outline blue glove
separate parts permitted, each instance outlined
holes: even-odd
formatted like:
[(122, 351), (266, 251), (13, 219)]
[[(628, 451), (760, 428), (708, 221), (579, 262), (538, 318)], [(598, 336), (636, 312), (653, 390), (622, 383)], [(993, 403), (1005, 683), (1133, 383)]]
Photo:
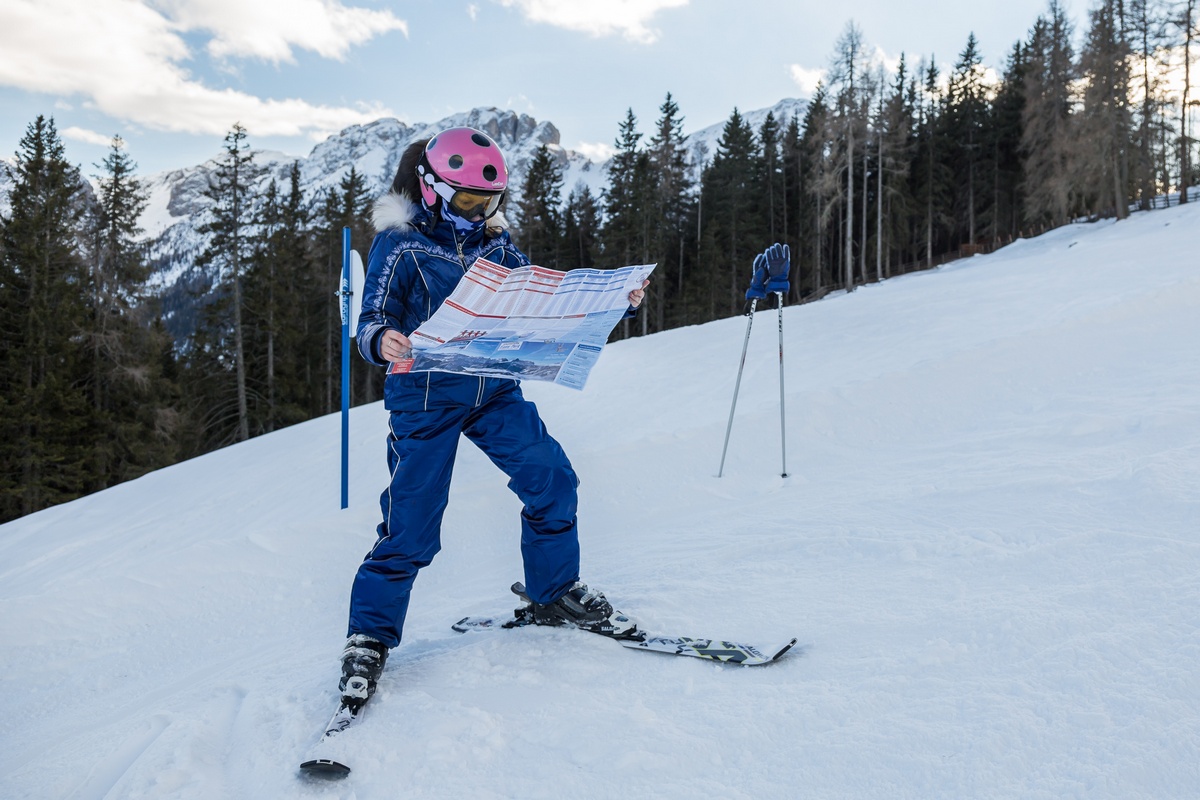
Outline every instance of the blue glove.
[(751, 283), (745, 295), (747, 301), (757, 299), (764, 299), (766, 295), (766, 291), (765, 286), (768, 279), (768, 272), (766, 259), (763, 254), (756, 256), (753, 265), (753, 271)]
[(759, 259), (763, 260), (767, 273), (767, 280), (765, 284), (765, 291), (769, 293), (781, 293), (786, 294), (789, 290), (790, 254), (790, 247), (786, 244), (777, 243), (767, 248), (765, 252), (756, 259), (756, 265)]

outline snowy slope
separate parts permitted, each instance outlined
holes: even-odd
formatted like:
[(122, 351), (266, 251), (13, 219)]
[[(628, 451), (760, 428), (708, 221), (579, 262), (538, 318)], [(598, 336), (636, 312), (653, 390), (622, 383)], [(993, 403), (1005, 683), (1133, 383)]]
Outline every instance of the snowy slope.
[(859, 797), (1185, 798), (1200, 792), (1200, 501), (1200, 271), (1200, 208), (1192, 206), (1055, 231), (995, 253), (785, 311), (789, 478), (780, 478), (774, 312), (756, 322), (724, 478), (715, 477), (745, 320), (736, 318), (611, 346), (584, 392), (526, 384), (581, 476), (584, 576), (651, 629), (775, 642), (797, 634), (799, 648), (772, 667), (741, 669), (628, 651), (597, 636), (547, 629), (458, 636), (447, 627), (460, 616), (508, 608), (507, 584), (520, 578), (517, 506), (499, 472), (468, 444), (461, 449), (441, 555), (417, 582), (405, 642), (395, 652), (355, 745), (355, 773), (341, 785), (306, 785), (294, 772), (333, 706), (349, 581), (374, 537), (377, 493), (385, 481), (382, 408), (354, 411), (351, 509), (338, 511), (338, 419), (324, 417), (0, 527), (0, 798), (670, 798), (699, 794), (738, 798)]

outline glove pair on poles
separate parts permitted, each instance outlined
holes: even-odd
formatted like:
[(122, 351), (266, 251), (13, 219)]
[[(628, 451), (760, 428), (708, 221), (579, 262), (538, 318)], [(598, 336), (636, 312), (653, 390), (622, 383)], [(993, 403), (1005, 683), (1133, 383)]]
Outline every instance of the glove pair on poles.
[(777, 295), (779, 344), (780, 406), (782, 462), (782, 477), (787, 477), (786, 462), (786, 430), (784, 408), (784, 360), (783, 337), (783, 314), (784, 298), (789, 289), (790, 249), (788, 245), (776, 243), (754, 258), (751, 284), (746, 293), (748, 304), (746, 313), (748, 321), (727, 428), (718, 476), (722, 476), (743, 371), (755, 312), (758, 301), (766, 298), (767, 294)]

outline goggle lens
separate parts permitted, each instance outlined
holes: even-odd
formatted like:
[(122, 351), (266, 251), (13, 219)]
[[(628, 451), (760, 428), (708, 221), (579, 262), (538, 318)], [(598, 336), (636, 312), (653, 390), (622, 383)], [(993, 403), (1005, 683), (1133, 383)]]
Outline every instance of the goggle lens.
[(450, 200), (450, 206), (454, 212), (465, 219), (471, 220), (477, 217), (489, 218), (496, 212), (500, 204), (502, 195), (497, 193), (479, 193), (461, 189), (455, 191)]

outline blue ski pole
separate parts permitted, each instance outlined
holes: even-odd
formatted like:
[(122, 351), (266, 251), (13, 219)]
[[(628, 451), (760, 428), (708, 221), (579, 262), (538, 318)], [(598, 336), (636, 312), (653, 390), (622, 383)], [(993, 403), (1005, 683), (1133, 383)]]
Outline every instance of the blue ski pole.
[(341, 318), (342, 323), (341, 410), (341, 509), (348, 508), (349, 458), (349, 418), (350, 396), (350, 329), (351, 307), (351, 228), (343, 227), (343, 264), (340, 294)]

